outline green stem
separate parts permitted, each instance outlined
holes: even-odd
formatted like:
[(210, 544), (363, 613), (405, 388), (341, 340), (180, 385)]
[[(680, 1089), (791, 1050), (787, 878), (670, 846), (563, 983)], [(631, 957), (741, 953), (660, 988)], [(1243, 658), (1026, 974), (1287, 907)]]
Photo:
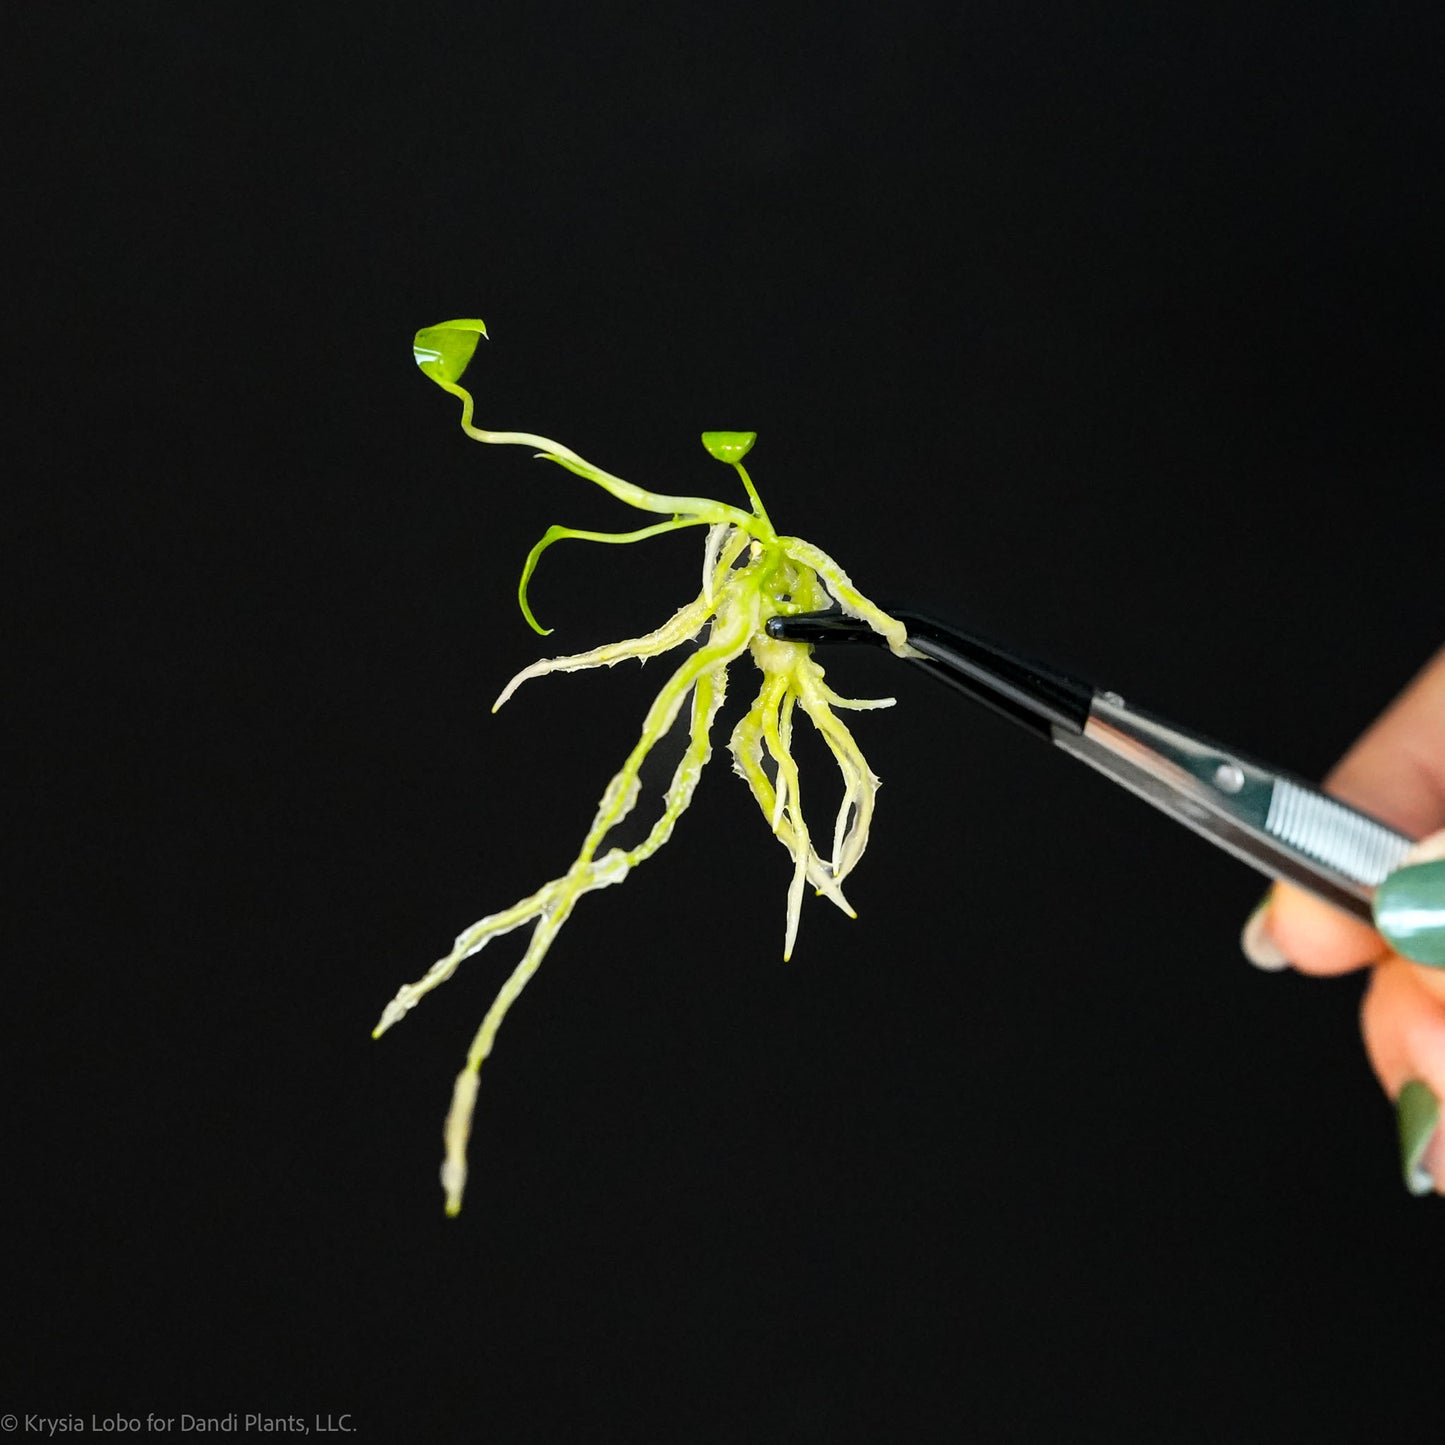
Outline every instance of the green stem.
[(746, 469), (741, 462), (735, 462), (734, 465), (742, 481), (753, 507), (754, 514), (762, 521), (767, 530), (769, 540), (775, 539), (776, 535), (773, 525)]

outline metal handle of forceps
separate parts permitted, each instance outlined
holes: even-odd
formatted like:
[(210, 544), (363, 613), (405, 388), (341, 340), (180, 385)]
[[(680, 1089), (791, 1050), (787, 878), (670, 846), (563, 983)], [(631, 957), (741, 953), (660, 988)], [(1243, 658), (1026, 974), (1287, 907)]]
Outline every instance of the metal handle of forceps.
[(1118, 782), (1180, 822), (1267, 875), (1295, 883), (1369, 923), (1372, 919), (1371, 899), (1376, 886), (1397, 867), (1414, 840), (1308, 785), (1129, 706), (1114, 693), (1095, 694), (1081, 733), (1055, 725), (1052, 738), (1057, 746)]
[[(1299, 885), (1365, 921), (1372, 922), (1371, 897), (1376, 886), (1397, 866), (1414, 841), (1379, 821), (1294, 778), (1128, 704), (1123, 699), (928, 617), (897, 609), (892, 614), (906, 625), (915, 665), (1038, 734), (1263, 873)], [(863, 624), (834, 614), (771, 620), (769, 632), (801, 641), (882, 641)]]

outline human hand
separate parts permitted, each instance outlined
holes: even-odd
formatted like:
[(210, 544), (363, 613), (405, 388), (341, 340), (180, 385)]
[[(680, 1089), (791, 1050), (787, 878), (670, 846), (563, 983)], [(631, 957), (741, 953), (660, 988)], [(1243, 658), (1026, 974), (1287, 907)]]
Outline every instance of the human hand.
[(1325, 783), (1327, 791), (1421, 841), (1376, 891), (1375, 930), (1298, 888), (1277, 882), (1246, 923), (1241, 942), (1247, 957), (1262, 968), (1276, 970), (1291, 966), (1311, 975), (1333, 975), (1372, 965), (1372, 977), (1362, 1005), (1362, 1029), (1369, 1060), (1387, 1093), (1396, 1103), (1406, 1187), (1414, 1194), (1445, 1193), (1445, 1128), (1441, 1127), (1441, 1101), (1445, 1099), (1445, 652), (1443, 648), (1339, 763)]

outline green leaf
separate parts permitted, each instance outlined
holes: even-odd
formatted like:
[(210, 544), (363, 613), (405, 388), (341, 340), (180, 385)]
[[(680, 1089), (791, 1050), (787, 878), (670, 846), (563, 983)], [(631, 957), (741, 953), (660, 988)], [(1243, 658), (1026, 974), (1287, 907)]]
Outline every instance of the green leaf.
[(473, 356), (479, 339), (487, 335), (485, 324), (479, 319), (462, 319), (437, 324), (418, 331), (414, 339), (414, 357), (423, 373), (443, 386), (454, 386), (464, 373)]
[(736, 464), (746, 456), (756, 442), (757, 432), (710, 431), (702, 433), (701, 440), (708, 453), (719, 461)]

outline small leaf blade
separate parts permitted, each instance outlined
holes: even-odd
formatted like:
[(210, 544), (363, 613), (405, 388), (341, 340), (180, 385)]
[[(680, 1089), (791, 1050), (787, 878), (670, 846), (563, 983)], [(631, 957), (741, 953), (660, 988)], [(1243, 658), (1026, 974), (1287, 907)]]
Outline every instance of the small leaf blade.
[(720, 461), (733, 464), (740, 462), (752, 448), (757, 438), (757, 433), (750, 431), (709, 431), (701, 434), (702, 443), (711, 456)]
[(474, 355), (478, 341), (487, 336), (485, 324), (480, 319), (459, 319), (423, 328), (416, 333), (413, 346), (414, 358), (425, 375), (449, 389), (458, 383)]

